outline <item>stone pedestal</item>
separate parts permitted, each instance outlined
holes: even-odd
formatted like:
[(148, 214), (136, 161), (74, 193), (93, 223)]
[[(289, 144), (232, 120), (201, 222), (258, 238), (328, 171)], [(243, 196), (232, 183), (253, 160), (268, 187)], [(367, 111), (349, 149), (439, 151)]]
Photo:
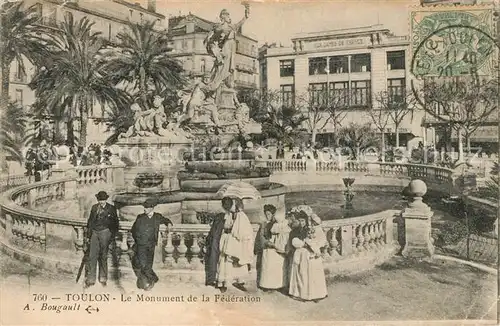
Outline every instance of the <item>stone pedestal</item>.
[(235, 107), (234, 98), (236, 95), (236, 91), (232, 89), (223, 89), (217, 99), (217, 104), (218, 108), (227, 108), (234, 109)]
[(403, 256), (407, 258), (420, 258), (431, 257), (434, 253), (434, 248), (432, 243), (431, 230), (431, 219), (433, 213), (428, 205), (422, 202), (422, 196), (426, 193), (427, 188), (424, 182), (420, 180), (414, 180), (410, 182), (409, 188), (409, 192), (413, 197), (410, 201), (408, 207), (404, 209), (401, 216), (404, 221), (404, 230), (406, 243), (402, 253)]

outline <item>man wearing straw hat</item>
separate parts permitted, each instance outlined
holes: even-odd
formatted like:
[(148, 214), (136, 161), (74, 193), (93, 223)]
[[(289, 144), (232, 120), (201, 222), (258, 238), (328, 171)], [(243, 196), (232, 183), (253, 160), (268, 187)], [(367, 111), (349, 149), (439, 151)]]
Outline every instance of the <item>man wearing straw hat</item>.
[(108, 194), (104, 191), (100, 191), (95, 195), (98, 202), (92, 206), (87, 225), (87, 237), (89, 244), (89, 265), (88, 274), (86, 278), (85, 286), (89, 287), (95, 284), (97, 271), (97, 264), (99, 264), (99, 282), (106, 287), (108, 272), (108, 255), (109, 245), (118, 231), (119, 223), (117, 212), (115, 207), (107, 202)]
[(132, 260), (133, 269), (137, 277), (137, 287), (147, 291), (151, 290), (155, 283), (159, 280), (157, 274), (153, 271), (154, 253), (156, 244), (157, 246), (159, 229), (161, 224), (166, 225), (168, 233), (173, 224), (169, 219), (153, 211), (157, 201), (149, 197), (143, 204), (144, 209), (144, 213), (138, 215), (136, 220), (133, 225), (131, 231), (135, 244), (133, 248), (134, 252), (134, 256)]

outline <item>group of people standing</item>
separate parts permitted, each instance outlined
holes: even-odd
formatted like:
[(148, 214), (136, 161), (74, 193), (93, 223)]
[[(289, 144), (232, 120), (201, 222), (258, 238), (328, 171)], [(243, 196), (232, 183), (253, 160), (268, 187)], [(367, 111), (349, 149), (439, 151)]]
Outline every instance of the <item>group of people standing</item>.
[[(263, 212), (266, 218), (261, 224), (256, 237), (248, 217), (243, 210), (243, 201), (238, 198), (225, 197), (220, 201), (224, 212), (216, 216), (212, 223), (205, 242), (204, 255), (206, 286), (213, 286), (225, 293), (230, 285), (247, 292), (245, 285), (250, 279), (252, 266), (255, 258), (257, 270), (257, 286), (265, 292), (277, 290), (288, 295), (297, 300), (317, 302), (327, 296), (326, 281), (322, 262), (321, 249), (328, 244), (321, 226), (321, 219), (307, 206), (302, 205), (292, 209), (287, 218), (283, 215), (277, 213), (277, 208), (271, 204), (264, 205)], [(149, 291), (159, 279), (153, 269), (155, 248), (158, 243), (158, 234), (161, 223), (167, 226), (167, 232), (171, 232), (172, 221), (153, 211), (156, 203), (153, 199), (147, 199), (144, 204), (144, 213), (139, 214), (131, 229), (131, 233), (134, 240), (132, 266), (137, 277), (137, 287)], [(86, 287), (94, 285), (96, 280), (97, 266), (99, 264), (99, 281), (105, 286), (107, 279), (107, 256), (110, 243), (118, 231), (118, 218), (116, 210), (113, 205), (107, 203), (108, 195), (102, 191), (95, 196), (99, 202), (92, 207), (87, 226), (87, 235), (89, 244), (90, 256), (86, 281)]]
[(265, 220), (261, 224), (255, 238), (248, 218), (243, 211), (243, 203), (241, 199), (224, 197), (222, 201), (222, 206), (225, 212), (216, 217), (206, 238), (205, 257), (206, 285), (214, 286), (224, 293), (230, 283), (240, 290), (246, 291), (245, 282), (249, 279), (253, 258), (256, 257), (257, 277), (257, 284), (260, 289), (267, 292), (278, 290), (285, 293), (298, 300), (307, 301), (319, 301), (327, 296), (326, 282), (322, 261), (321, 250), (326, 244), (326, 237), (321, 227), (321, 219), (306, 207), (303, 210), (299, 208), (290, 212), (290, 219), (286, 219), (284, 215), (277, 214), (277, 208), (271, 204), (264, 205)]

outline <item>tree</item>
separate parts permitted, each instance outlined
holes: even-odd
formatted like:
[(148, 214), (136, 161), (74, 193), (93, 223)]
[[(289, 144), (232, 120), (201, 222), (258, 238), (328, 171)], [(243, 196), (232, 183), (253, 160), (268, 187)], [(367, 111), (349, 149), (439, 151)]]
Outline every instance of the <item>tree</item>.
[(35, 7), (24, 9), (24, 2), (4, 2), (0, 7), (0, 47), (1, 85), (0, 108), (5, 108), (8, 104), (9, 99), (10, 73), (11, 64), (16, 61), (21, 69), (23, 74), (26, 74), (25, 63), (24, 58), (28, 59), (31, 63), (36, 65), (39, 61), (47, 56), (48, 47), (51, 43), (50, 38), (46, 37), (47, 33), (47, 29), (39, 23), (41, 19)]
[(462, 140), (464, 135), (467, 145), (467, 149), (470, 153), (470, 140), (471, 136), (480, 126), (492, 123), (491, 119), (493, 114), (498, 108), (499, 95), (497, 82), (490, 77), (468, 76), (459, 77), (427, 78), (424, 82), (423, 90), (422, 91), (424, 100), (423, 107), (426, 113), (427, 113), (457, 132), (459, 145), (459, 160), (463, 161), (463, 144)]
[(328, 124), (332, 124), (336, 130), (345, 118), (346, 114), (346, 109), (348, 106), (348, 95), (344, 92), (337, 93), (325, 91), (321, 95), (319, 102), (313, 97), (309, 96), (309, 99), (303, 104), (306, 106), (305, 121), (308, 130), (311, 134), (311, 142), (313, 146), (316, 142), (316, 137), (318, 132), (325, 128)]
[(413, 94), (407, 92), (403, 90), (402, 94), (395, 94), (391, 92), (384, 91), (376, 94), (375, 98), (380, 110), (386, 112), (390, 120), (394, 125), (396, 137), (396, 147), (400, 147), (399, 134), (399, 129), (404, 119), (410, 114), (413, 120), (413, 114), (417, 106), (417, 102)]
[(93, 32), (91, 27), (95, 24), (89, 21), (86, 17), (78, 21), (74, 21), (70, 15), (60, 25), (57, 31), (52, 32), (55, 45), (51, 52), (50, 61), (45, 62), (45, 69), (39, 69), (30, 86), (37, 91), (38, 97), (37, 101), (46, 106), (53, 116), (57, 110), (63, 110), (68, 120), (68, 129), (72, 130), (74, 118), (78, 116), (80, 128), (79, 144), (86, 147), (88, 117), (91, 110), (96, 102), (103, 106), (108, 105), (120, 108), (128, 106), (130, 101), (126, 93), (113, 85), (106, 73), (105, 66), (105, 42), (98, 32)]
[(9, 103), (5, 110), (1, 110), (0, 113), (1, 120), (0, 121), (2, 127), (0, 131), (0, 135), (2, 140), (1, 145), (1, 151), (5, 154), (6, 158), (1, 161), (2, 168), (7, 168), (6, 161), (9, 160), (13, 160), (22, 163), (24, 159), (22, 151), (23, 142), (26, 126), (26, 119), (22, 108), (14, 103)]
[(339, 141), (341, 146), (344, 146), (350, 149), (352, 159), (354, 160), (358, 158), (361, 151), (375, 145), (378, 141), (376, 136), (370, 124), (365, 124), (351, 123), (347, 126), (343, 127), (339, 130)]
[(156, 22), (144, 22), (140, 24), (129, 22), (125, 31), (121, 32), (117, 35), (118, 43), (108, 56), (108, 61), (105, 68), (109, 75), (112, 82), (116, 85), (123, 83), (127, 88), (131, 86), (133, 95), (137, 96), (143, 106), (148, 106), (148, 97), (152, 87), (156, 96), (161, 93), (166, 89), (171, 90), (178, 90), (183, 86), (184, 82), (182, 75), (183, 69), (180, 63), (171, 54), (170, 39), (165, 31), (156, 31), (154, 27)]
[(381, 161), (385, 161), (385, 157), (384, 153), (385, 149), (385, 134), (386, 128), (389, 122), (390, 118), (389, 112), (387, 110), (380, 108), (372, 107), (368, 109), (368, 114), (372, 120), (374, 125), (380, 133), (381, 135), (380, 139), (381, 143), (381, 155), (380, 157)]
[(261, 105), (265, 113), (260, 121), (262, 126), (262, 133), (265, 138), (281, 141), (285, 144), (291, 144), (296, 136), (300, 133), (301, 126), (306, 118), (298, 107), (293, 103), (283, 103), (283, 98), (280, 91), (268, 91), (263, 95)]

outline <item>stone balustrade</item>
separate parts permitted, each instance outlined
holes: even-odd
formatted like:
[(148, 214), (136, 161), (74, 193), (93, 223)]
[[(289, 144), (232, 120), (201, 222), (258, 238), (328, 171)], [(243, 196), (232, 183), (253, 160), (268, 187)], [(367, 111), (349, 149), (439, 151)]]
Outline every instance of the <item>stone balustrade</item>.
[[(55, 179), (24, 185), (7, 190), (0, 195), (0, 233), (11, 249), (32, 257), (31, 262), (42, 267), (59, 268), (73, 272), (79, 264), (84, 246), (86, 218), (72, 218), (59, 214), (36, 211), (37, 206), (49, 201), (75, 198), (73, 188), (80, 188), (98, 184), (114, 184), (113, 176), (117, 167), (109, 166), (74, 167), (72, 174)], [(349, 270), (348, 265), (354, 266), (364, 260), (382, 259), (393, 253), (394, 245), (393, 218), (400, 212), (396, 210), (389, 210), (370, 215), (353, 218), (324, 221), (322, 226), (327, 236), (328, 244), (324, 249), (323, 255), (326, 268), (332, 271)], [(453, 171), (445, 168), (415, 164), (368, 162), (322, 162), (311, 160), (273, 160), (265, 163), (274, 172), (291, 172), (307, 175), (312, 172), (319, 175), (343, 173), (395, 177), (419, 178), (428, 182), (431, 190), (433, 184), (448, 183), (453, 179)], [(205, 224), (176, 224), (168, 234), (163, 228), (155, 257), (157, 268), (201, 270), (203, 265), (203, 251), (205, 238), (209, 230), (209, 226)], [(122, 267), (130, 267), (130, 259), (128, 254), (133, 245), (133, 240), (130, 234), (131, 222), (122, 221), (113, 252)]]
[(429, 165), (385, 162), (373, 162), (330, 160), (328, 161), (316, 160), (310, 160), (304, 161), (303, 160), (270, 160), (266, 161), (267, 166), (271, 172), (276, 172), (280, 173), (287, 172), (299, 172), (320, 174), (356, 174), (386, 176), (394, 176), (421, 179), (426, 182), (443, 183), (449, 183), (453, 181), (453, 170), (447, 168)]
[[(9, 175), (0, 177), (0, 191), (4, 191), (9, 188), (22, 185), (27, 184), (30, 182), (30, 177), (23, 174), (18, 174), (20, 175)], [(34, 177), (31, 178), (34, 179)]]
[[(2, 203), (2, 212), (0, 216), (0, 230), (4, 239), (8, 240), (9, 244), (35, 257), (34, 262), (46, 266), (49, 259), (57, 259), (58, 268), (73, 272), (83, 254), (86, 219), (72, 219), (65, 216), (35, 211), (33, 208), (47, 200), (61, 199), (65, 197), (65, 183), (72, 182), (71, 177), (66, 179), (47, 181), (24, 186), (6, 192), (11, 201)], [(369, 255), (376, 256), (380, 252), (391, 252), (386, 250), (393, 248), (393, 218), (399, 211), (390, 210), (375, 214), (354, 218), (324, 221), (322, 225), (328, 241), (323, 253), (326, 268), (339, 268), (336, 262), (343, 260), (350, 260)], [(157, 268), (203, 270), (203, 249), (205, 245), (205, 238), (209, 230), (209, 224), (176, 224), (169, 233), (162, 225), (155, 263)], [(121, 221), (119, 233), (116, 238), (113, 253), (120, 266), (131, 267), (129, 254), (134, 242), (130, 233), (132, 222)], [(254, 225), (255, 234), (258, 226)]]

